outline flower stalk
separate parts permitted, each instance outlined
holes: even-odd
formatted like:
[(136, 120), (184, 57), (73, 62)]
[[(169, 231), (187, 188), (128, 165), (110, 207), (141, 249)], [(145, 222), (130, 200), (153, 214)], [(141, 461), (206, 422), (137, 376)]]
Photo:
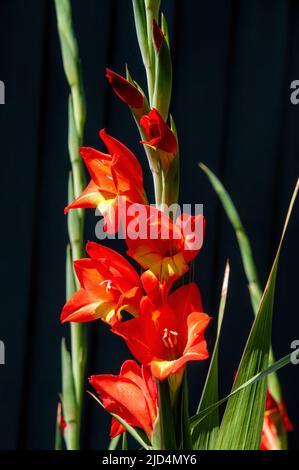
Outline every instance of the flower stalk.
[[(71, 171), (69, 177), (69, 203), (83, 191), (85, 184), (84, 168), (79, 151), (82, 144), (86, 113), (85, 98), (84, 94), (81, 67), (76, 39), (73, 31), (71, 5), (70, 0), (55, 0), (57, 20), (64, 70), (70, 89), (70, 93), (68, 107), (69, 113), (68, 147), (71, 166)], [(63, 388), (62, 401), (66, 422), (65, 444), (68, 450), (80, 449), (80, 431), (84, 377), (87, 347), (86, 340), (86, 325), (79, 323), (71, 323), (71, 354), (67, 353), (65, 344), (63, 345), (62, 362), (62, 378)], [(78, 283), (73, 274), (72, 265), (74, 260), (82, 258), (83, 254), (84, 209), (78, 209), (68, 215), (68, 232), (70, 243), (67, 258), (67, 298), (71, 296), (78, 287)]]
[[(132, 0), (137, 35), (141, 53), (146, 72), (148, 93), (148, 99), (150, 107), (158, 111), (166, 123), (168, 119), (172, 88), (172, 67), (169, 43), (168, 28), (164, 15), (160, 15), (162, 24), (160, 30), (158, 23), (160, 4), (161, 0)], [(169, 166), (163, 163), (164, 152), (155, 147), (144, 144), (144, 148), (146, 153), (152, 174), (154, 187), (156, 208), (163, 210), (164, 207), (177, 203), (179, 195), (179, 160), (178, 143), (176, 153)], [(158, 421), (158, 444), (160, 449), (177, 449), (173, 412), (171, 401), (171, 392), (169, 384), (166, 380), (158, 383), (159, 404), (160, 414)], [(143, 142), (145, 141), (146, 133), (139, 120), (134, 116)], [(177, 133), (173, 119), (170, 116), (171, 130), (177, 144), (178, 140)], [(175, 396), (182, 396), (179, 389)]]

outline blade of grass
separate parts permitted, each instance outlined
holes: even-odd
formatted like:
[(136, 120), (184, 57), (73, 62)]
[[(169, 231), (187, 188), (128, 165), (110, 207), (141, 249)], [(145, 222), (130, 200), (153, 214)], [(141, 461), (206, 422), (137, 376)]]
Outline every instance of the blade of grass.
[(239, 393), (247, 387), (259, 381), (264, 379), (270, 375), (276, 372), (292, 362), (294, 358), (293, 354), (299, 356), (299, 348), (293, 352), (283, 357), (261, 372), (252, 377), (244, 383), (237, 388), (233, 390), (230, 394), (209, 406), (195, 415), (190, 419), (190, 425), (192, 430), (203, 420), (211, 413), (231, 398)]
[[(227, 260), (224, 276), (218, 313), (217, 335), (214, 348), (205, 384), (197, 412), (199, 413), (214, 403), (218, 401), (218, 363), (219, 345), (221, 328), (223, 319), (227, 296), (230, 270), (229, 262)], [(194, 427), (192, 433), (193, 449), (207, 450), (212, 447), (216, 440), (219, 428), (219, 411), (217, 407), (214, 412), (209, 414), (206, 419), (199, 422), (197, 426)]]

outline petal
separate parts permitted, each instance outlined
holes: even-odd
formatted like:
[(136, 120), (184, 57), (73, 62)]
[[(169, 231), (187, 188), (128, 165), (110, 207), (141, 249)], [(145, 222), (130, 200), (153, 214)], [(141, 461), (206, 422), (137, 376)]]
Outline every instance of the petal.
[(121, 100), (130, 106), (138, 109), (143, 108), (144, 99), (140, 91), (136, 87), (123, 77), (119, 75), (111, 70), (107, 68), (106, 71), (106, 77), (111, 85), (114, 91)]
[[(149, 140), (148, 144), (155, 148), (159, 149), (167, 153), (172, 154), (176, 154), (178, 149), (177, 142), (176, 138), (172, 131), (167, 125), (157, 110), (154, 107), (147, 116), (148, 117), (143, 116), (140, 121), (140, 124), (144, 129)], [(159, 130), (157, 136), (157, 126)]]
[(105, 274), (108, 270), (113, 277), (113, 280), (121, 287), (127, 286), (125, 287), (127, 288), (122, 290), (124, 291), (135, 286), (140, 286), (140, 282), (138, 274), (128, 261), (124, 257), (114, 250), (97, 243), (93, 242), (88, 242), (86, 246), (86, 250), (88, 254), (93, 260), (97, 261), (98, 270), (101, 272), (101, 268), (104, 267), (105, 269)]
[(200, 214), (193, 216), (189, 214), (181, 214), (176, 221), (176, 226), (178, 226), (182, 233), (184, 240), (184, 255), (187, 262), (190, 262), (197, 255), (203, 244), (205, 229), (205, 218)]
[(158, 25), (155, 19), (153, 19), (152, 26), (153, 32), (153, 36), (154, 42), (157, 52), (159, 52), (163, 41), (164, 37), (163, 31), (161, 29)]
[(104, 143), (110, 155), (118, 155), (122, 158), (125, 163), (126, 167), (126, 173), (123, 175), (132, 175), (136, 178), (142, 183), (143, 176), (142, 173), (142, 169), (137, 159), (131, 151), (123, 144), (113, 137), (106, 133), (105, 129), (100, 130), (100, 136)]
[(194, 312), (189, 315), (187, 319), (188, 333), (188, 340), (183, 354), (194, 354), (198, 356), (197, 360), (201, 360), (208, 359), (209, 355), (206, 342), (204, 338), (204, 334), (207, 327), (211, 320), (209, 316), (203, 313), (199, 312)]
[(89, 292), (89, 294), (93, 295), (97, 298), (105, 293), (105, 286), (101, 288), (101, 282), (105, 279), (100, 273), (97, 268), (96, 263), (92, 259), (86, 258), (82, 259), (76, 260), (74, 262), (74, 268), (78, 279), (82, 288)]
[(112, 439), (116, 437), (120, 434), (126, 431), (126, 429), (116, 418), (112, 417), (111, 423), (110, 434), (110, 438)]
[(162, 352), (162, 349), (158, 341), (157, 334), (155, 330), (154, 324), (151, 319), (151, 317), (143, 316), (141, 321), (141, 317), (136, 318), (123, 322), (118, 323), (112, 328), (112, 332), (122, 337), (126, 342), (128, 347), (135, 358), (142, 364), (149, 364), (157, 351), (161, 356)]
[(63, 308), (60, 319), (62, 323), (67, 322), (85, 322), (94, 320), (98, 318), (96, 310), (100, 303), (99, 301), (95, 301), (93, 297), (89, 296), (84, 289), (79, 289), (68, 301)]
[(95, 184), (97, 185), (99, 190), (108, 192), (115, 193), (116, 191), (111, 172), (112, 157), (99, 151), (92, 148), (86, 147), (82, 147), (80, 150), (81, 155), (86, 165), (90, 175)]
[(150, 437), (152, 432), (152, 428), (151, 417), (149, 416), (147, 403), (142, 390), (131, 380), (122, 376), (104, 375), (90, 376), (90, 382), (100, 396), (104, 406), (108, 411), (117, 415), (123, 419), (132, 426), (137, 426), (144, 430), (146, 434)]
[(64, 209), (65, 215), (70, 209), (81, 208), (96, 208), (101, 202), (105, 201), (109, 193), (101, 193), (97, 185), (91, 180), (85, 190), (76, 198), (74, 202), (73, 202)]
[(150, 365), (152, 373), (157, 379), (161, 381), (166, 379), (169, 375), (180, 372), (183, 367), (185, 367), (186, 363), (192, 361), (202, 360), (208, 357), (202, 357), (202, 355), (195, 352), (191, 353), (188, 352), (179, 358), (175, 360), (170, 361), (164, 360), (153, 360)]
[(128, 164), (126, 159), (118, 155), (114, 155), (113, 162), (111, 167), (111, 171), (113, 178), (114, 183), (117, 190), (118, 194), (124, 194), (130, 202), (138, 204), (138, 203), (142, 204), (146, 202), (145, 194), (143, 187), (143, 181), (136, 172), (136, 170), (132, 171), (128, 171)]
[(178, 310), (182, 312), (182, 316), (183, 320), (192, 312), (202, 312), (203, 310), (200, 292), (196, 284), (194, 283), (189, 283), (188, 285), (184, 285), (175, 290), (169, 297), (168, 302), (173, 310)]

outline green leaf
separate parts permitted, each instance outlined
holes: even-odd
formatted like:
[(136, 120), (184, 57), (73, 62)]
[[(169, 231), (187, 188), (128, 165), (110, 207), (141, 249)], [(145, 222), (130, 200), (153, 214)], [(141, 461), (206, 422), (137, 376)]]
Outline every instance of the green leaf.
[(172, 85), (172, 67), (171, 56), (169, 46), (167, 41), (164, 36), (159, 52), (156, 51), (155, 70), (155, 82), (153, 102), (153, 107), (157, 109), (165, 121), (167, 120), (168, 116), (171, 97)]
[(136, 29), (137, 37), (144, 65), (146, 68), (149, 64), (149, 53), (148, 44), (147, 27), (146, 16), (145, 5), (144, 0), (132, 0), (134, 15)]
[(161, 13), (161, 28), (167, 42), (168, 46), (169, 47), (170, 47), (169, 32), (167, 22), (165, 17), (163, 13)]
[(164, 450), (173, 450), (177, 449), (176, 439), (175, 434), (175, 422), (172, 408), (170, 395), (169, 384), (167, 380), (162, 381), (157, 381), (158, 390), (159, 398), (159, 418), (158, 422), (160, 431), (160, 442), (159, 449)]
[[(228, 401), (224, 415), (221, 424), (215, 448), (221, 450), (258, 450), (260, 445), (265, 405), (267, 384), (265, 380), (261, 380), (252, 384), (241, 391), (238, 395), (231, 397)], [(273, 309), (276, 279), (279, 259), (284, 238), (298, 190), (299, 185), (298, 181), (291, 200), (277, 253), (262, 298), (259, 308), (244, 350), (232, 390), (236, 389), (250, 378), (268, 367), (271, 338)]]
[[(68, 147), (70, 159), (72, 167), (73, 179), (73, 199), (68, 203), (70, 203), (82, 193), (85, 188), (86, 183), (85, 178), (84, 167), (83, 160), (80, 155), (80, 149), (82, 142), (82, 137), (78, 133), (75, 122), (75, 115), (74, 111), (73, 100), (71, 96), (69, 96), (68, 107), (69, 118), (68, 133)], [(78, 209), (74, 212), (81, 214)]]
[(123, 432), (122, 435), (122, 450), (128, 450), (127, 432)]
[(77, 406), (74, 379), (72, 371), (72, 363), (70, 354), (66, 347), (65, 340), (63, 337), (61, 346), (62, 364), (62, 401), (64, 417), (66, 422), (66, 432), (65, 430), (67, 449), (70, 450), (75, 450), (79, 448), (79, 436), (77, 430), (78, 419), (77, 412)]
[(76, 285), (76, 281), (74, 273), (73, 264), (71, 253), (71, 251), (70, 244), (67, 245), (66, 254), (66, 300), (67, 300), (74, 294), (77, 289)]
[(125, 421), (122, 418), (115, 414), (108, 411), (104, 406), (99, 398), (91, 392), (87, 390), (87, 393), (93, 397), (100, 405), (103, 409), (104, 409), (113, 417), (118, 420), (131, 435), (144, 449), (149, 450), (151, 449), (151, 446), (147, 438), (143, 432), (136, 429), (131, 426)]
[(217, 402), (213, 404), (201, 411), (195, 415), (190, 419), (190, 425), (192, 430), (203, 420), (211, 413), (213, 412), (232, 397), (237, 395), (243, 390), (255, 383), (259, 381), (264, 379), (270, 375), (276, 372), (290, 363), (291, 363), (294, 358), (293, 354), (299, 357), (299, 348), (293, 352), (285, 356), (279, 360), (274, 363), (270, 366), (247, 381), (237, 388), (232, 391), (229, 395), (221, 399)]
[(61, 404), (59, 401), (57, 408), (56, 422), (55, 435), (55, 450), (62, 450), (63, 443), (62, 434), (60, 423), (61, 408)]
[[(224, 276), (218, 313), (217, 335), (213, 352), (205, 384), (197, 412), (198, 413), (207, 408), (214, 403), (218, 401), (218, 359), (220, 335), (226, 302), (228, 289), (230, 268), (228, 260), (227, 260)], [(209, 414), (205, 419), (199, 422), (197, 426), (193, 427), (192, 435), (193, 449), (206, 450), (213, 447), (217, 438), (219, 426), (219, 412), (217, 407), (214, 412)]]
[(85, 99), (83, 85), (81, 67), (77, 43), (73, 29), (72, 18), (71, 4), (70, 0), (55, 0), (56, 13), (58, 29), (61, 47), (64, 70), (71, 90), (74, 109), (74, 114), (78, 135), (82, 136), (83, 129), (86, 115)]
[(222, 204), (226, 214), (232, 225), (235, 231), (239, 246), (245, 273), (248, 280), (249, 288), (253, 310), (257, 313), (262, 295), (261, 289), (259, 283), (256, 269), (249, 240), (246, 233), (236, 208), (230, 196), (218, 178), (207, 166), (200, 162), (199, 166), (208, 177), (211, 184)]
[[(179, 199), (180, 174), (180, 161), (179, 148), (177, 153), (171, 163), (165, 175), (164, 187), (163, 194), (163, 202), (169, 206), (173, 204), (177, 204)], [(178, 142), (178, 138), (177, 131), (173, 117), (170, 114), (170, 120), (171, 128)]]
[(62, 52), (63, 63), (66, 76), (71, 86), (78, 81), (78, 70), (77, 66), (78, 58), (78, 51), (77, 42), (73, 33), (72, 26), (72, 19), (71, 4), (70, 0), (55, 0), (55, 4), (57, 17), (58, 29), (60, 37)]
[(121, 436), (121, 434), (120, 434), (114, 438), (111, 439), (108, 447), (108, 450), (116, 450), (120, 440)]
[(187, 375), (187, 371), (185, 370), (182, 384), (181, 397), (181, 444), (180, 448), (183, 450), (191, 450), (192, 448), (191, 434), (189, 418), (188, 384)]
[[(213, 188), (218, 196), (226, 214), (231, 223), (234, 228), (240, 251), (245, 274), (247, 278), (250, 297), (254, 314), (257, 314), (262, 295), (262, 291), (258, 279), (257, 271), (253, 257), (251, 246), (237, 210), (230, 196), (218, 178), (207, 166), (200, 162), (199, 166), (207, 176)], [(277, 402), (280, 402), (282, 397), (280, 383), (275, 373), (268, 378), (268, 386), (272, 396), (274, 397)], [(274, 361), (272, 351), (270, 351), (270, 363)]]

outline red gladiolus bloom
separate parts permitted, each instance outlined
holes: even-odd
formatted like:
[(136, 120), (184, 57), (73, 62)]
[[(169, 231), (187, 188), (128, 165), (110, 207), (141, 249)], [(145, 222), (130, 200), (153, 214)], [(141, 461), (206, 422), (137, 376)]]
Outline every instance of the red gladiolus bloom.
[(167, 302), (157, 307), (148, 297), (144, 297), (141, 302), (139, 317), (125, 322), (120, 322), (113, 327), (112, 331), (124, 338), (132, 354), (144, 365), (150, 365), (152, 374), (159, 380), (163, 380), (171, 374), (181, 373), (187, 362), (207, 359), (209, 356), (204, 335), (206, 328), (210, 321), (210, 317), (203, 311), (199, 290), (195, 284), (191, 284), (182, 286), (169, 296)]
[(75, 271), (81, 286), (81, 288), (68, 300), (63, 309), (61, 315), (61, 322), (88, 322), (99, 318), (111, 325), (118, 321), (121, 317), (121, 311), (124, 309), (133, 315), (137, 313), (142, 292), (139, 276), (126, 259), (116, 252), (108, 248), (90, 241), (87, 245), (86, 250), (90, 257), (86, 259), (81, 259), (74, 262)]
[(188, 214), (183, 214), (174, 222), (163, 212), (150, 206), (133, 205), (129, 210), (127, 214), (127, 234), (126, 241), (128, 248), (127, 254), (137, 261), (141, 265), (143, 269), (148, 270), (158, 278), (162, 284), (170, 280), (175, 280), (184, 274), (188, 269), (188, 263), (198, 254), (203, 242), (205, 224), (205, 220), (202, 215), (192, 216)]
[(176, 138), (172, 131), (167, 125), (160, 114), (156, 109), (152, 109), (148, 114), (141, 117), (140, 124), (144, 130), (148, 141), (141, 141), (141, 143), (170, 154), (175, 155), (178, 149), (177, 142)]
[[(95, 375), (90, 377), (89, 381), (98, 394), (105, 408), (110, 412), (118, 416), (131, 426), (141, 428), (151, 441), (151, 439), (157, 414), (157, 390), (156, 385), (148, 369), (144, 366), (140, 367), (134, 360), (127, 360), (121, 367), (120, 375)], [(112, 421), (110, 433), (111, 439), (126, 430), (114, 417)]]
[(123, 144), (107, 134), (104, 129), (100, 131), (100, 136), (107, 148), (109, 154), (103, 153), (92, 148), (83, 147), (80, 151), (92, 179), (81, 195), (73, 202), (65, 208), (65, 213), (74, 208), (94, 208), (98, 207), (105, 219), (105, 227), (108, 233), (115, 233), (118, 229), (118, 219), (124, 214), (119, 214), (120, 207), (125, 206), (120, 203), (121, 200), (130, 203), (146, 203), (146, 198), (143, 187), (143, 177), (141, 167), (137, 159), (129, 149)]
[(268, 389), (267, 391), (266, 406), (263, 425), (261, 445), (261, 450), (279, 450), (279, 429), (282, 425), (286, 432), (293, 431), (293, 425), (290, 420), (287, 411), (284, 401), (282, 401), (278, 404), (272, 396)]
[(143, 108), (144, 98), (140, 91), (136, 87), (123, 77), (118, 74), (107, 68), (106, 71), (106, 76), (114, 91), (120, 99), (128, 105), (133, 108), (139, 109)]

